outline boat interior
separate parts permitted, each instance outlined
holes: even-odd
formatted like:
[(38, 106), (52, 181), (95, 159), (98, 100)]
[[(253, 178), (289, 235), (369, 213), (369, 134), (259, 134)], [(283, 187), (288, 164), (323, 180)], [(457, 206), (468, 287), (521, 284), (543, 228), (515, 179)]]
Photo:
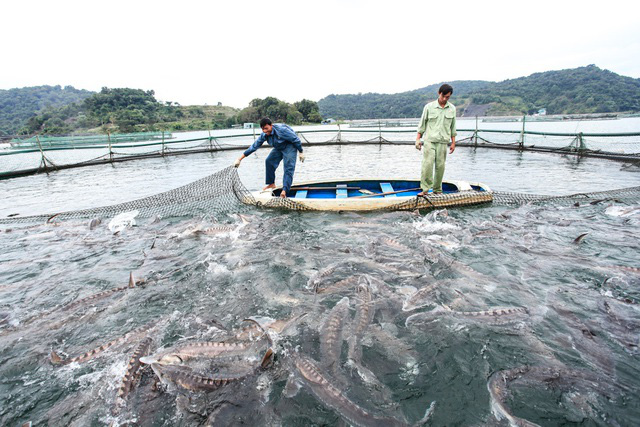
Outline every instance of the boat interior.
[[(338, 181), (296, 185), (292, 186), (289, 197), (296, 199), (330, 199), (353, 198), (384, 198), (415, 197), (421, 190), (419, 181), (414, 181), (392, 180), (388, 181), (372, 180), (366, 180), (362, 181)], [(443, 193), (454, 193), (458, 191), (458, 187), (451, 183), (443, 183)], [(275, 197), (280, 195), (281, 189), (279, 188), (273, 191)], [(484, 191), (478, 186), (472, 187), (478, 191)]]

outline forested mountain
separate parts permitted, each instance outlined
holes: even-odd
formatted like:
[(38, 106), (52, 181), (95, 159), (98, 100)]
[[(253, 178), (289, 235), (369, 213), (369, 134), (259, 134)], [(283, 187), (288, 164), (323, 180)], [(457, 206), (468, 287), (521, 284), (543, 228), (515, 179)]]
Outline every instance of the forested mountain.
[[(545, 108), (547, 114), (564, 114), (626, 112), (640, 112), (640, 80), (624, 76), (590, 65), (574, 69), (536, 73), (529, 76), (498, 82), (468, 81), (458, 81), (448, 82), (455, 88), (451, 100), (457, 107), (459, 116), (488, 115), (514, 115), (531, 114)], [(437, 89), (441, 84), (435, 84), (418, 90), (394, 94), (329, 95), (318, 102), (321, 114), (325, 117), (348, 119), (362, 119), (419, 117), (425, 103), (437, 98)]]
[[(387, 94), (371, 93), (351, 95), (330, 95), (318, 101), (320, 112), (324, 118), (345, 119), (401, 118), (406, 117), (419, 117), (425, 104), (437, 97), (437, 92), (442, 83), (437, 83), (420, 89), (394, 94)], [(456, 97), (464, 96), (488, 86), (492, 82), (484, 81), (455, 81), (449, 82), (454, 88), (454, 101)]]
[[(222, 106), (182, 106), (173, 102), (160, 102), (155, 99), (154, 92), (127, 88), (104, 88), (98, 93), (76, 89), (71, 86), (42, 86), (16, 89), (0, 90), (0, 135), (21, 133), (62, 134), (76, 132), (127, 132), (157, 130), (191, 130), (229, 127), (236, 123), (255, 122), (265, 115), (275, 120), (295, 124), (320, 121), (322, 117), (338, 119), (363, 119), (419, 117), (425, 104), (437, 98), (437, 91), (442, 82), (414, 90), (395, 94), (372, 93), (348, 95), (330, 95), (317, 102), (305, 100), (290, 104), (273, 97), (253, 100), (246, 109), (238, 110)], [(591, 65), (574, 69), (536, 73), (529, 76), (499, 82), (477, 81), (451, 81), (454, 91), (451, 101), (456, 105), (459, 116), (508, 115), (531, 114), (545, 108), (547, 114), (568, 114), (622, 112), (640, 112), (640, 79), (623, 76)]]
[(474, 104), (492, 104), (490, 112), (495, 115), (509, 113), (533, 113), (545, 107), (547, 114), (568, 114), (622, 112), (640, 111), (640, 79), (622, 76), (607, 70), (600, 69), (594, 65), (572, 69), (536, 73), (529, 76), (491, 84), (481, 91), (473, 93), (467, 101)]
[(26, 123), (29, 118), (36, 115), (39, 112), (49, 107), (59, 107), (82, 101), (92, 95), (94, 92), (78, 89), (71, 86), (62, 87), (58, 85), (56, 86), (43, 86), (19, 88), (4, 90), (0, 89), (0, 135), (5, 134), (13, 134), (19, 131)]

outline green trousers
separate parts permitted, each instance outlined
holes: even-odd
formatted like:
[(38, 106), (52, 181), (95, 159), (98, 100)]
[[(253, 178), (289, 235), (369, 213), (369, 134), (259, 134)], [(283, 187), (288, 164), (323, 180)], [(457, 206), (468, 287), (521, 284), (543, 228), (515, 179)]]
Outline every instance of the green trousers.
[[(423, 147), (423, 156), (421, 174), (421, 187), (423, 191), (427, 191), (432, 188), (434, 192), (442, 192), (442, 181), (445, 168), (445, 164), (448, 148), (448, 143), (434, 143), (426, 141)], [(435, 178), (434, 175), (434, 164), (435, 166)]]

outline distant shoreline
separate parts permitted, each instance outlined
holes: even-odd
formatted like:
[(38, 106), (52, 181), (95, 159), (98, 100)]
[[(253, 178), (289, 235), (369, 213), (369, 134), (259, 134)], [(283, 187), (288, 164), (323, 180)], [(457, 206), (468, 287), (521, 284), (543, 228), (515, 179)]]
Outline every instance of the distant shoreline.
[[(476, 120), (486, 123), (498, 122), (522, 122), (524, 117), (525, 122), (550, 122), (573, 121), (596, 120), (614, 120), (631, 117), (640, 117), (640, 113), (620, 113), (596, 113), (574, 114), (544, 115), (530, 115), (484, 116), (461, 116), (456, 118), (459, 120)], [(366, 119), (348, 120), (342, 121), (353, 127), (404, 127), (417, 126), (420, 117), (413, 118)]]

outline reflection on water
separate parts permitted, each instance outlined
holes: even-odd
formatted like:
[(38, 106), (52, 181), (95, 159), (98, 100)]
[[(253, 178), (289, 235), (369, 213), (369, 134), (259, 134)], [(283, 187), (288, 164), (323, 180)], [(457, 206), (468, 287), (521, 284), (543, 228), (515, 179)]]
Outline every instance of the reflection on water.
[[(432, 425), (506, 425), (528, 421), (543, 425), (638, 425), (640, 420), (638, 344), (640, 335), (639, 206), (608, 200), (580, 206), (487, 206), (427, 212), (397, 212), (364, 214), (310, 213), (252, 210), (246, 215), (231, 213), (215, 218), (137, 218), (128, 227), (77, 221), (49, 224), (0, 226), (0, 419), (5, 426), (28, 422), (56, 425), (215, 425), (240, 424), (307, 425), (311, 424), (408, 425), (427, 417)], [(2, 212), (38, 213), (115, 203), (173, 188), (229, 165), (237, 152), (142, 161), (0, 182), (12, 202)], [(459, 149), (448, 159), (447, 176), (485, 182), (495, 189), (543, 194), (566, 194), (639, 185), (638, 171), (615, 162), (539, 154)], [(412, 147), (351, 147), (309, 148), (308, 159), (297, 171), (297, 181), (338, 176), (416, 176), (421, 158)], [(241, 178), (252, 190), (262, 186), (264, 150), (242, 163)], [(155, 360), (153, 369), (132, 355), (144, 347), (146, 363)], [(268, 345), (276, 354), (262, 361)], [(271, 341), (266, 345), (261, 330), (267, 330)]]

